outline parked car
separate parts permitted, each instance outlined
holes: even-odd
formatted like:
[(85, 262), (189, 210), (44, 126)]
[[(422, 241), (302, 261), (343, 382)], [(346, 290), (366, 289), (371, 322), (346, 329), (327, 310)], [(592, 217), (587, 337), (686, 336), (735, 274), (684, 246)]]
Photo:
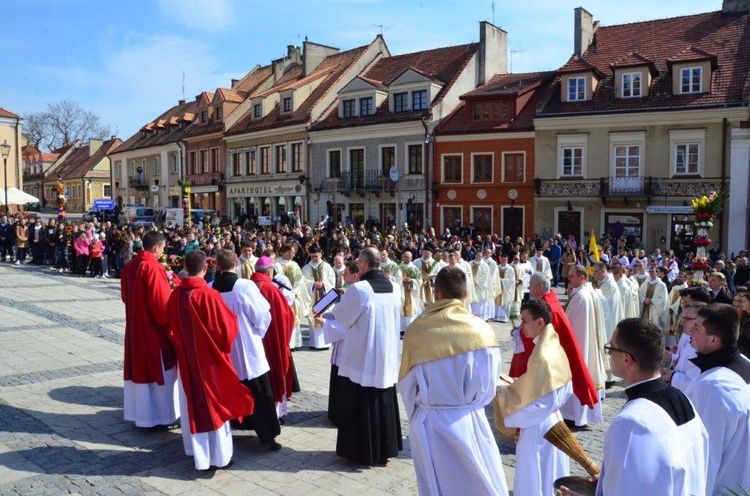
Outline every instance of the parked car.
[(101, 210), (97, 210), (93, 208), (91, 208), (84, 212), (82, 216), (83, 221), (87, 222), (91, 222), (95, 219), (99, 220), (100, 222), (109, 220), (112, 221), (114, 220), (116, 216), (114, 210), (105, 209)]
[(38, 212), (42, 209), (41, 208), (40, 202), (29, 202), (24, 205), (24, 210), (27, 211), (34, 211)]
[(156, 213), (153, 208), (139, 205), (127, 205), (122, 207), (122, 211), (120, 212), (119, 219), (120, 223), (125, 223), (129, 222), (135, 225), (149, 225), (156, 221)]

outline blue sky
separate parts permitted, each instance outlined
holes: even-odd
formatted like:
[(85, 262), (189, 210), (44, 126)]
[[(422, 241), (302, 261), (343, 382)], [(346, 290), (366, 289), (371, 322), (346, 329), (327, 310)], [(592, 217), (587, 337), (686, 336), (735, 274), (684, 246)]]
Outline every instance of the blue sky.
[[(185, 73), (185, 96), (189, 100), (202, 91), (230, 86), (231, 78), (240, 78), (256, 64), (264, 65), (285, 54), (287, 45), (301, 45), (304, 38), (344, 50), (370, 43), (384, 25), (383, 33), (392, 55), (478, 41), (480, 20), (493, 21), (492, 0), (34, 0), (10, 0), (3, 3), (0, 37), (0, 106), (17, 114), (44, 109), (48, 103), (69, 99), (94, 112), (124, 140), (182, 98), (183, 77)], [(612, 0), (494, 0), (494, 23), (507, 31), (513, 73), (556, 69), (570, 57), (573, 45), (573, 8), (583, 5), (603, 26), (720, 10), (722, 0), (631, 0), (625, 3)]]

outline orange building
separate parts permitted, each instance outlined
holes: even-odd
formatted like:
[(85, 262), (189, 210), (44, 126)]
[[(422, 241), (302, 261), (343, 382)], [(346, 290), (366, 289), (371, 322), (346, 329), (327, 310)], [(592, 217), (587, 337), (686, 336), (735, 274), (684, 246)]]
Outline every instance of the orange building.
[(454, 232), (463, 224), (472, 225), (480, 235), (493, 234), (528, 238), (533, 236), (535, 159), (535, 138), (533, 122), (537, 107), (548, 95), (549, 87), (554, 77), (554, 72), (496, 75), (487, 84), (461, 96), (462, 104), (436, 128), (433, 149), (433, 179), (432, 190), (435, 195), (433, 218), (441, 233), (448, 229)]

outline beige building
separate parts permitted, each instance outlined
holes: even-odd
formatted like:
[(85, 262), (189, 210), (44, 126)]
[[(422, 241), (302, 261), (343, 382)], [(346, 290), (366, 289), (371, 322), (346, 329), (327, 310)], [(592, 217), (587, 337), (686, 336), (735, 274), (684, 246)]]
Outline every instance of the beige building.
[[(680, 244), (691, 247), (695, 218), (690, 202), (692, 198), (728, 187), (732, 178), (730, 166), (733, 136), (748, 122), (748, 74), (750, 58), (734, 56), (740, 50), (748, 27), (747, 9), (736, 12), (726, 4), (723, 11), (607, 27), (599, 26), (582, 7), (575, 10), (575, 51), (570, 60), (557, 71), (557, 80), (536, 119), (536, 196), (535, 231), (546, 237), (554, 233), (586, 240), (591, 231), (614, 242), (623, 236), (631, 246), (643, 241), (647, 249), (679, 249)], [(712, 239), (727, 249), (728, 225), (726, 212), (709, 233)], [(730, 197), (730, 205), (744, 200)]]
[[(0, 173), (0, 188), (6, 188), (6, 176), (7, 178), (7, 186), (17, 188), (23, 191), (22, 160), (22, 148), (26, 144), (22, 134), (21, 117), (0, 107), (0, 144), (7, 142), (10, 146), (9, 155), (7, 159), (7, 166)], [(0, 198), (0, 202), (4, 203), (4, 198)], [(5, 162), (0, 165), (5, 166)]]

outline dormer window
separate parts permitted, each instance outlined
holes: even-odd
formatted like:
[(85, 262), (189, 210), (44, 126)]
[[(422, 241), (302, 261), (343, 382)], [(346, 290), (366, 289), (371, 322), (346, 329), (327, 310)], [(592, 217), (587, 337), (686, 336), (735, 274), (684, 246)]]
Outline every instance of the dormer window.
[(256, 118), (261, 118), (262, 116), (262, 104), (258, 103), (253, 106), (253, 117)]
[(427, 95), (427, 90), (421, 90), (417, 91), (412, 91), (412, 110), (424, 110), (428, 108)]
[(355, 99), (347, 99), (342, 102), (343, 106), (343, 118), (350, 118), (355, 116)]
[(642, 73), (638, 72), (633, 73), (626, 73), (622, 74), (622, 98), (637, 97), (641, 97), (642, 95), (641, 89), (642, 85)]
[(287, 113), (292, 112), (292, 98), (290, 97), (284, 97), (282, 103), (282, 108), (284, 113)]
[(223, 119), (223, 108), (221, 107), (216, 107), (215, 110), (215, 116), (216, 120), (220, 120)]
[(474, 121), (510, 121), (510, 101), (506, 100), (500, 101), (491, 101), (475, 102), (473, 105), (473, 117)]
[(206, 123), (208, 119), (208, 111), (206, 110), (202, 110), (201, 113), (201, 123)]
[(568, 101), (582, 101), (586, 99), (586, 86), (584, 77), (571, 77), (568, 81)]
[(405, 112), (409, 110), (408, 101), (408, 92), (401, 92), (399, 93), (394, 93), (393, 98), (394, 96), (394, 112)]
[(360, 110), (360, 116), (365, 116), (373, 114), (373, 97), (363, 97), (365, 98), (360, 98), (359, 102)]
[(702, 67), (690, 67), (681, 69), (680, 74), (680, 93), (684, 94), (691, 93), (700, 93), (702, 86)]

